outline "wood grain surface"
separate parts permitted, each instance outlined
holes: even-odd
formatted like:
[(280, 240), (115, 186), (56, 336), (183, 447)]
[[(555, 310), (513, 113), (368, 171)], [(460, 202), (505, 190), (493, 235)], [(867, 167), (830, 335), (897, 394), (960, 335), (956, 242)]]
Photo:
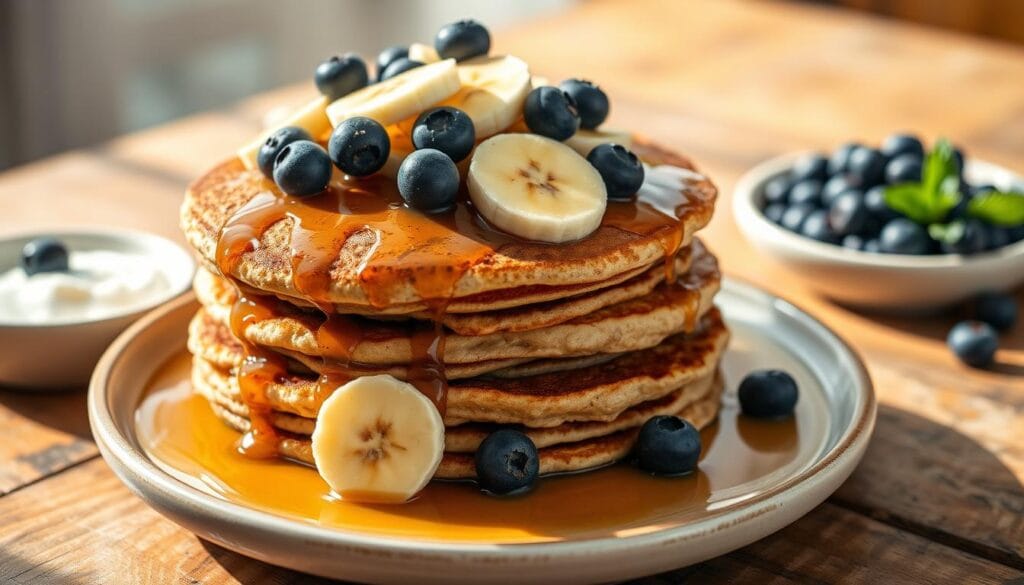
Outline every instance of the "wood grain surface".
[[(702, 237), (720, 257), (728, 276), (749, 280), (805, 307), (851, 342), (867, 363), (881, 403), (877, 428), (866, 458), (848, 482), (825, 504), (779, 533), (724, 557), (643, 581), (648, 583), (813, 582), (1022, 582), (1024, 568), (1024, 323), (1004, 337), (996, 368), (984, 372), (963, 367), (945, 350), (944, 337), (956, 313), (919, 317), (870, 315), (837, 306), (798, 286), (781, 267), (756, 254), (733, 225), (728, 197), (740, 174), (762, 159), (796, 149), (829, 149), (850, 138), (876, 142), (893, 130), (909, 129), (928, 137), (949, 136), (970, 154), (1024, 171), (1024, 51), (1011, 46), (831, 9), (777, 2), (611, 0), (583, 3), (562, 14), (496, 34), (496, 50), (516, 53), (549, 78), (586, 77), (601, 83), (613, 98), (611, 125), (638, 130), (689, 155), (717, 182), (722, 194), (716, 218)], [(255, 562), (200, 540), (162, 518), (124, 488), (103, 462), (90, 438), (81, 390), (42, 396), (0, 389), (0, 583), (316, 583), (316, 579)], [(302, 102), (313, 90), (300, 86), (257, 96), (224, 111), (207, 113), (0, 174), (0, 234), (79, 225), (117, 225), (149, 230), (179, 240), (177, 210), (185, 184), (255, 134), (263, 114), (273, 106)]]

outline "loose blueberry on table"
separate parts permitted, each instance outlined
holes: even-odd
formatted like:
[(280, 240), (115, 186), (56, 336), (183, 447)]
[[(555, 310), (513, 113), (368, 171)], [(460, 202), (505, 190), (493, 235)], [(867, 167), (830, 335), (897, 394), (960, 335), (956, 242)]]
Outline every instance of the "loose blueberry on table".
[(879, 149), (853, 142), (842, 145), (829, 156), (818, 153), (809, 154), (796, 161), (788, 172), (770, 179), (763, 187), (761, 212), (772, 222), (788, 230), (817, 241), (866, 252), (909, 255), (946, 254), (970, 255), (999, 249), (1024, 239), (1024, 189), (1019, 185), (1004, 185), (1004, 191), (990, 185), (970, 185), (963, 178), (964, 156), (961, 150), (940, 139), (928, 153), (917, 136), (894, 133), (885, 139)]
[(986, 322), (969, 320), (956, 324), (950, 331), (947, 338), (947, 345), (959, 359), (972, 367), (983, 368), (992, 364), (998, 347), (998, 338), (997, 333), (993, 327)]

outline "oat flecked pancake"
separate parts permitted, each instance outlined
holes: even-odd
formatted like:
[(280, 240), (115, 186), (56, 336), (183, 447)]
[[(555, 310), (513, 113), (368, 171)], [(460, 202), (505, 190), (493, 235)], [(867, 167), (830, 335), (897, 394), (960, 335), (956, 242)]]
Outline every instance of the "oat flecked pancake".
[(730, 334), (714, 302), (722, 279), (716, 258), (694, 234), (708, 223), (714, 210), (716, 189), (686, 158), (639, 138), (631, 147), (647, 163), (644, 183), (634, 200), (609, 200), (599, 228), (584, 238), (558, 244), (527, 241), (499, 231), (476, 214), (463, 186), (454, 211), (424, 215), (402, 205), (392, 180), (378, 174), (361, 180), (335, 176), (327, 190), (307, 199), (284, 197), (273, 183), (234, 159), (217, 166), (189, 187), (181, 213), (182, 228), (203, 264), (193, 284), (202, 307), (190, 324), (188, 346), (193, 355), (192, 384), (223, 422), (243, 434), (238, 445), (260, 446), (260, 453), (315, 466), (311, 439), (338, 388), (353, 378), (384, 374), (409, 382), (432, 400), (444, 429), (443, 454), (435, 479), (475, 479), (474, 453), (495, 430), (514, 428), (537, 445), (541, 474), (586, 470), (627, 458), (641, 427), (652, 416), (676, 414), (701, 429), (716, 420), (723, 384), (718, 367)]
[[(673, 210), (672, 227), (678, 227), (680, 243), (687, 246), (695, 232), (706, 225), (713, 214), (716, 190), (707, 178), (697, 173), (689, 160), (655, 144), (637, 139), (633, 149), (654, 169), (636, 201), (610, 206), (601, 227), (587, 238), (562, 245), (534, 243), (509, 237), (470, 264), (455, 283), (445, 310), (450, 313), (477, 312), (483, 307), (507, 307), (524, 305), (591, 290), (614, 278), (637, 273), (664, 259), (668, 223), (654, 221), (662, 216), (663, 191), (684, 192), (684, 208)], [(366, 275), (361, 272), (369, 256), (380, 253), (377, 243), (382, 236), (373, 229), (360, 229), (344, 235), (335, 257), (327, 259), (329, 273), (324, 276), (323, 302), (335, 304), (335, 310), (355, 313), (408, 314), (429, 309), (415, 283), (419, 273), (436, 267), (420, 265), (414, 269), (397, 263), (383, 264), (377, 271), (389, 283), (379, 299), (365, 290)], [(187, 239), (209, 267), (218, 267), (218, 243), (232, 218), (260, 206), (259, 197), (274, 188), (258, 171), (247, 171), (236, 158), (215, 167), (189, 187), (181, 211), (181, 225)], [(294, 219), (282, 218), (254, 237), (260, 242), (253, 250), (242, 253), (231, 276), (252, 289), (301, 301), (306, 296), (296, 288), (291, 259)], [(461, 250), (467, 256), (478, 252), (473, 233), (466, 233), (472, 220), (454, 217), (455, 224), (443, 233), (450, 241), (438, 242), (439, 256), (450, 250)], [(366, 191), (393, 189), (393, 182), (364, 182)], [(366, 216), (381, 212), (373, 208)], [(653, 219), (637, 218), (647, 214)]]

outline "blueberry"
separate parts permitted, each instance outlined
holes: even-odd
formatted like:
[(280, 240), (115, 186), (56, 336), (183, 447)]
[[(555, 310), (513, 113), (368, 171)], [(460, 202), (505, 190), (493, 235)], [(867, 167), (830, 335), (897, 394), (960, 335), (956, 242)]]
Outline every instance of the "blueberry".
[(824, 182), (828, 177), (828, 160), (821, 154), (817, 153), (814, 153), (803, 156), (797, 160), (791, 171), (791, 178), (794, 182), (798, 182), (811, 179)]
[(335, 100), (366, 86), (369, 80), (366, 64), (360, 57), (351, 53), (340, 56), (334, 56), (318, 65), (315, 71), (314, 80), (319, 91), (331, 101)]
[(764, 215), (772, 222), (778, 224), (781, 220), (784, 213), (785, 213), (786, 207), (783, 203), (772, 203), (765, 207), (763, 211)]
[(644, 168), (638, 157), (632, 152), (618, 144), (607, 143), (596, 146), (592, 149), (586, 158), (598, 172), (604, 181), (609, 199), (618, 200), (627, 199), (636, 194), (644, 180)]
[(795, 184), (791, 189), (789, 195), (789, 204), (808, 204), (814, 206), (820, 206), (823, 186), (820, 180), (808, 179)]
[(417, 118), (412, 131), (412, 143), (416, 149), (431, 148), (438, 150), (449, 156), (454, 162), (458, 162), (466, 158), (473, 149), (475, 142), (475, 129), (472, 121), (466, 113), (458, 109), (446, 106), (431, 109), (424, 112)]
[(880, 149), (882, 154), (891, 159), (907, 154), (916, 155), (917, 159), (922, 159), (924, 155), (924, 149), (920, 139), (913, 135), (902, 133), (897, 133), (889, 136), (884, 140)]
[(533, 133), (561, 141), (571, 137), (578, 130), (580, 119), (576, 104), (572, 96), (558, 88), (549, 86), (534, 88), (528, 95), (524, 105), (524, 121)]
[(828, 212), (822, 209), (816, 209), (807, 216), (800, 228), (800, 233), (806, 237), (825, 243), (834, 244), (838, 243), (838, 238), (829, 225), (829, 221)]
[(443, 211), (454, 205), (459, 188), (460, 178), (458, 170), (453, 161), (441, 151), (427, 148), (413, 151), (401, 163), (397, 177), (399, 191), (405, 201), (410, 207), (427, 212)]
[(783, 214), (780, 221), (780, 225), (786, 229), (791, 231), (798, 232), (806, 219), (816, 208), (806, 203), (804, 204), (796, 204), (789, 206)]
[(424, 65), (424, 63), (406, 58), (398, 58), (392, 62), (381, 72), (380, 77), (381, 81), (394, 77), (400, 74)]
[(828, 217), (829, 223), (836, 234), (840, 236), (844, 236), (861, 232), (864, 228), (870, 216), (870, 213), (864, 202), (864, 196), (860, 191), (848, 190), (839, 196), (829, 208)]
[(759, 418), (778, 418), (792, 416), (798, 399), (798, 387), (791, 375), (781, 370), (770, 369), (751, 372), (741, 382), (738, 389), (738, 397), (743, 415)]
[(883, 221), (883, 222), (899, 217), (898, 213), (889, 207), (885, 199), (885, 186), (880, 185), (871, 188), (864, 194), (864, 203), (872, 217)]
[(383, 167), (390, 155), (390, 139), (384, 127), (374, 120), (367, 117), (354, 117), (342, 121), (333, 131), (328, 143), (328, 150), (331, 160), (337, 167), (348, 175), (360, 177), (375, 173)]
[(916, 183), (921, 181), (922, 173), (922, 159), (916, 155), (910, 154), (904, 154), (890, 160), (885, 169), (885, 182), (889, 184), (895, 184), (912, 182)]
[(478, 56), (487, 55), (490, 49), (491, 39), (488, 31), (482, 24), (473, 20), (461, 20), (456, 22), (446, 25), (439, 30), (435, 38), (434, 47), (441, 59), (453, 58), (459, 61)]
[(269, 178), (273, 179), (273, 166), (279, 152), (287, 145), (298, 140), (312, 141), (313, 139), (307, 131), (301, 128), (293, 126), (286, 126), (277, 130), (270, 135), (261, 146), (257, 155), (257, 163), (259, 168), (264, 175)]
[(830, 176), (847, 173), (849, 170), (849, 159), (854, 150), (862, 145), (852, 142), (841, 145), (834, 151), (829, 159), (827, 171)]
[(1009, 244), (1010, 242), (1010, 233), (1008, 228), (992, 225), (986, 225), (986, 250), (997, 250)]
[(63, 243), (53, 237), (42, 237), (30, 241), (22, 248), (21, 266), (27, 276), (32, 276), (36, 274), (51, 272), (67, 272), (69, 268), (69, 252)]
[(947, 213), (946, 220), (948, 221), (954, 219), (963, 219), (967, 218), (967, 209), (974, 196), (971, 192), (961, 192), (961, 198), (954, 208)]
[(835, 200), (840, 195), (847, 190), (860, 188), (860, 181), (849, 175), (835, 175), (827, 181), (822, 189), (822, 203), (825, 207), (829, 207)]
[(886, 223), (879, 234), (879, 248), (882, 253), (897, 254), (922, 255), (927, 254), (931, 248), (930, 238), (922, 226), (906, 218), (896, 218)]
[(403, 58), (408, 58), (408, 48), (400, 45), (395, 45), (385, 49), (378, 54), (376, 63), (377, 77), (378, 81), (382, 80), (382, 75), (387, 66), (398, 59)]
[(696, 470), (702, 448), (700, 433), (692, 424), (676, 416), (661, 415), (650, 418), (641, 428), (636, 445), (636, 454), (639, 467), (645, 471), (660, 475), (683, 475)]
[(281, 149), (274, 163), (273, 179), (281, 190), (290, 195), (297, 196), (312, 195), (323, 191), (328, 185), (332, 172), (332, 162), (327, 152), (315, 142), (304, 140), (298, 140), (287, 145)]
[(1012, 329), (1018, 319), (1019, 309), (1017, 301), (1012, 295), (998, 292), (985, 292), (976, 296), (973, 302), (973, 312), (977, 320), (987, 323), (995, 329), (1004, 332)]
[(784, 175), (780, 175), (773, 178), (766, 183), (763, 190), (763, 194), (766, 204), (779, 203), (784, 203), (788, 202), (788, 195), (793, 184), (791, 179)]
[(970, 366), (981, 368), (991, 364), (998, 348), (998, 341), (997, 334), (994, 328), (985, 322), (968, 320), (957, 323), (950, 331), (947, 337), (947, 345), (960, 360)]
[(965, 220), (963, 233), (960, 239), (952, 243), (942, 242), (941, 247), (943, 253), (969, 255), (979, 253), (985, 251), (988, 245), (988, 231), (986, 226), (979, 220), (972, 218)]
[(854, 150), (850, 155), (848, 172), (859, 180), (862, 187), (868, 188), (883, 182), (887, 160), (878, 150), (862, 146)]
[(604, 122), (609, 112), (609, 101), (604, 91), (590, 81), (578, 79), (570, 79), (560, 83), (559, 88), (572, 97), (576, 104), (580, 119), (580, 127), (587, 129), (594, 129)]
[(1020, 225), (1015, 227), (1009, 228), (1008, 232), (1009, 241), (1011, 244), (1024, 240), (1024, 225)]
[(866, 244), (865, 240), (860, 236), (853, 234), (851, 234), (844, 237), (841, 242), (842, 247), (855, 250), (863, 250)]
[(881, 253), (881, 247), (880, 242), (877, 238), (873, 238), (866, 241), (863, 247), (863, 251), (871, 253)]
[(524, 491), (534, 484), (539, 474), (539, 457), (535, 443), (526, 435), (513, 429), (502, 429), (489, 434), (481, 443), (477, 450), (474, 458), (476, 472), (480, 486), (489, 493), (503, 495)]

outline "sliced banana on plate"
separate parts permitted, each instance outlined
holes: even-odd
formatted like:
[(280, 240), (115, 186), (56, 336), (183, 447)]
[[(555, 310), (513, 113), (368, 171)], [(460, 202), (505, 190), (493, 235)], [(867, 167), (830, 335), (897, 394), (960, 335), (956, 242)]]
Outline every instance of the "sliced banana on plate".
[(334, 492), (347, 500), (364, 502), (401, 503), (416, 495), (432, 478), (442, 459), (444, 448), (444, 426), (442, 418), (434, 404), (412, 385), (388, 375), (358, 377), (338, 388), (321, 406), (312, 437), (312, 453), (318, 471)]
[(457, 68), (462, 88), (453, 96), (445, 100), (442, 104), (463, 110), (473, 122), (477, 140), (494, 135), (513, 124), (521, 115), (526, 97), (531, 89), (531, 79), (528, 66), (525, 62), (515, 56), (495, 56), (491, 57), (479, 57), (461, 62)]
[(580, 239), (592, 233), (601, 223), (607, 204), (607, 194), (604, 182), (596, 169), (576, 151), (562, 143), (534, 134), (500, 134), (485, 141), (476, 148), (468, 172), (467, 185), (474, 206), (493, 225), (516, 236), (532, 240), (557, 243)]
[(408, 54), (408, 58), (414, 61), (418, 61), (422, 63), (432, 63), (440, 61), (440, 57), (434, 47), (421, 43), (413, 43), (409, 45)]
[(386, 127), (387, 132), (390, 140), (390, 150), (388, 158), (380, 172), (386, 177), (397, 180), (398, 171), (402, 163), (409, 154), (415, 150), (410, 135), (405, 129), (404, 124), (397, 124)]
[(370, 117), (386, 127), (416, 115), (459, 91), (461, 85), (455, 59), (441, 61), (417, 67), (396, 76), (345, 95), (327, 106), (326, 111), (331, 123), (336, 126), (346, 119), (359, 116)]
[(607, 129), (588, 130), (581, 128), (571, 137), (563, 142), (585, 157), (588, 155), (593, 148), (601, 144), (612, 143), (618, 144), (628, 149), (632, 148), (632, 136), (629, 132), (617, 130)]
[(332, 128), (331, 123), (326, 114), (327, 98), (320, 96), (292, 113), (281, 117), (274, 126), (264, 133), (257, 139), (241, 148), (237, 153), (246, 168), (251, 170), (258, 168), (257, 157), (259, 150), (268, 136), (278, 129), (287, 126), (296, 126), (305, 130), (313, 137), (318, 139), (325, 138), (330, 132)]

